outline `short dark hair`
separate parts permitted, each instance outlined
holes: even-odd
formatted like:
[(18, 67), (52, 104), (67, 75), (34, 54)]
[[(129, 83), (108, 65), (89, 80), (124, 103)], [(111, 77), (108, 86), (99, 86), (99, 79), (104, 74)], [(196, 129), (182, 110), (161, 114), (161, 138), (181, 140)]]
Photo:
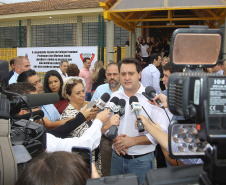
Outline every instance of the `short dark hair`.
[(80, 71), (77, 65), (75, 64), (70, 64), (67, 69), (66, 72), (68, 76), (79, 76)]
[(136, 69), (138, 73), (141, 72), (142, 68), (140, 63), (137, 59), (133, 58), (126, 58), (122, 59), (118, 64), (119, 73), (120, 71), (121, 65), (124, 64), (135, 64), (136, 68)]
[(156, 61), (157, 59), (158, 61), (158, 57), (161, 56), (157, 53), (153, 53), (150, 57), (150, 64), (153, 64), (155, 58)]
[(83, 59), (83, 63), (84, 63), (88, 60), (92, 60), (91, 59), (87, 57)]
[(177, 72), (183, 72), (183, 68), (179, 67), (173, 67), (171, 63), (170, 62), (166, 63), (163, 67), (164, 72), (165, 71), (169, 70), (171, 74)]
[(60, 66), (62, 66), (63, 62), (67, 62), (68, 64), (68, 61), (64, 60), (63, 59), (60, 63)]
[[(36, 92), (36, 88), (31, 84), (27, 82), (17, 82), (19, 83), (14, 83), (9, 85), (4, 89), (7, 91), (12, 92), (22, 95), (26, 94), (30, 94), (32, 92)], [(11, 100), (17, 96), (18, 95), (10, 94), (6, 93), (8, 94), (6, 94), (8, 99)]]
[(49, 87), (49, 85), (48, 80), (50, 76), (56, 76), (60, 81), (60, 91), (59, 89), (58, 94), (60, 98), (60, 99), (64, 99), (62, 96), (62, 89), (63, 83), (64, 83), (62, 78), (60, 74), (55, 70), (51, 70), (46, 73), (44, 78), (43, 89), (45, 93), (51, 93), (52, 91)]
[(218, 60), (216, 64), (219, 65), (223, 65), (224, 61), (225, 60)]
[(14, 64), (15, 59), (11, 59), (10, 62), (10, 67), (13, 63)]
[(18, 77), (17, 80), (17, 82), (29, 82), (28, 78), (32, 76), (36, 75), (36, 71), (31, 69), (30, 70), (22, 72)]
[(87, 165), (81, 156), (75, 153), (71, 153), (62, 151), (52, 153), (48, 153), (44, 152), (35, 158), (30, 161), (23, 171), (16, 183), (16, 185), (31, 185), (29, 184), (36, 185), (43, 185), (41, 184), (49, 185), (53, 185), (57, 184), (64, 185), (85, 185), (88, 178), (90, 178), (90, 174)]
[(105, 74), (107, 70), (110, 66), (114, 65), (118, 67), (118, 64), (114, 62), (110, 62), (106, 67)]

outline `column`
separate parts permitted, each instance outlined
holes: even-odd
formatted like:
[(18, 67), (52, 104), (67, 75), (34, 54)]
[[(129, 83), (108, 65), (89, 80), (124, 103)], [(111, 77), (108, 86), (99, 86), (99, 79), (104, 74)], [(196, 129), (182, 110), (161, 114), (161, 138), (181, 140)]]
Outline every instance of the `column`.
[(32, 47), (32, 34), (31, 23), (31, 19), (27, 19), (27, 47)]
[(114, 60), (114, 53), (108, 53), (110, 52), (114, 52), (114, 22), (112, 21), (107, 21), (106, 26), (106, 62), (110, 60)]
[(132, 39), (131, 37), (131, 57), (135, 58), (136, 42), (136, 34), (134, 31), (131, 35)]
[[(223, 59), (226, 59), (226, 27), (225, 26), (226, 24), (224, 24), (224, 46), (223, 51), (224, 55), (223, 53)], [(226, 21), (226, 19), (224, 20)], [(226, 23), (226, 22), (225, 22), (225, 23)]]
[(76, 38), (77, 42), (77, 46), (81, 46), (84, 44), (82, 43), (83, 33), (82, 35), (83, 31), (82, 18), (82, 16), (78, 16), (77, 19), (77, 36), (76, 34), (77, 40)]

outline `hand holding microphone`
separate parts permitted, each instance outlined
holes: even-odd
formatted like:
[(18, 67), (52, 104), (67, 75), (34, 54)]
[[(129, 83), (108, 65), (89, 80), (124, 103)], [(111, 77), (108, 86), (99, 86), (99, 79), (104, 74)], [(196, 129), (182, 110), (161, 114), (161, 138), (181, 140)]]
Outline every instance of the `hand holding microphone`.
[[(142, 93), (146, 98), (152, 102), (153, 102), (154, 99), (157, 95), (155, 90), (152, 86), (148, 86), (147, 88), (146, 86), (145, 92), (142, 92)], [(160, 107), (164, 109), (165, 108), (159, 99), (155, 99), (155, 101)]]
[(167, 108), (168, 107), (167, 102), (167, 96), (163, 94), (160, 94), (156, 96), (153, 100), (155, 104), (161, 108), (163, 108), (156, 102), (159, 101), (160, 101), (164, 108)]
[[(106, 109), (110, 112), (116, 112), (118, 109), (118, 105), (117, 107), (119, 99), (120, 98), (114, 97), (106, 104)], [(117, 126), (114, 126), (114, 125), (110, 127), (109, 131), (108, 136), (110, 139), (114, 139), (117, 135), (117, 130), (118, 132)]]
[(109, 111), (105, 110), (103, 111), (101, 111), (101, 112), (97, 114), (96, 119), (99, 119), (103, 124), (107, 122), (109, 118), (111, 113)]
[(95, 118), (98, 112), (99, 108), (92, 108), (94, 107), (87, 108), (87, 103), (81, 110), (80, 112), (83, 114), (87, 121), (88, 121)]
[[(117, 115), (119, 115), (115, 118), (117, 118), (119, 119), (115, 121), (119, 123), (120, 120), (119, 120), (120, 117), (119, 116), (123, 116), (125, 112), (125, 108), (124, 108), (126, 103), (124, 99), (122, 99), (118, 100), (118, 102), (115, 111), (114, 109), (114, 114)], [(109, 132), (108, 137), (113, 140), (114, 139), (116, 138), (118, 134), (118, 130), (117, 125), (112, 125), (109, 130)]]
[(109, 101), (110, 97), (111, 96), (107, 93), (104, 93), (101, 97), (96, 100), (92, 101), (89, 103), (88, 102), (87, 108), (94, 107), (100, 108), (102, 111), (105, 107), (105, 104)]
[(135, 113), (137, 120), (137, 125), (139, 132), (144, 132), (144, 126), (140, 118), (139, 117), (139, 112), (141, 109), (140, 103), (138, 102), (138, 98), (135, 96), (131, 96), (129, 100), (129, 102), (131, 106), (131, 112), (134, 113)]

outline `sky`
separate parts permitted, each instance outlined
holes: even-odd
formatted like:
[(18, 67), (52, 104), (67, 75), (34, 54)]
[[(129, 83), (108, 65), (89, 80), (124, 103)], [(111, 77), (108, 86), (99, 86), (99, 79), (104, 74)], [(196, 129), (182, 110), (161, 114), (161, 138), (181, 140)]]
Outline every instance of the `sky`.
[(26, 2), (35, 1), (39, 1), (37, 0), (0, 0), (0, 2), (2, 2), (7, 4), (14, 3)]

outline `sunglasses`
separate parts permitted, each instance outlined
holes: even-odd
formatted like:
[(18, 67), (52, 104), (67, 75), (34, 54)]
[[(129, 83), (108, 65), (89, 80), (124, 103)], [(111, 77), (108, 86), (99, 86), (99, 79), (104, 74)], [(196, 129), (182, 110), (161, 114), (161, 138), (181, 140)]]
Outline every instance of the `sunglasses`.
[(75, 81), (78, 79), (71, 79), (67, 82), (67, 86), (68, 84), (72, 85), (70, 84), (75, 84)]

